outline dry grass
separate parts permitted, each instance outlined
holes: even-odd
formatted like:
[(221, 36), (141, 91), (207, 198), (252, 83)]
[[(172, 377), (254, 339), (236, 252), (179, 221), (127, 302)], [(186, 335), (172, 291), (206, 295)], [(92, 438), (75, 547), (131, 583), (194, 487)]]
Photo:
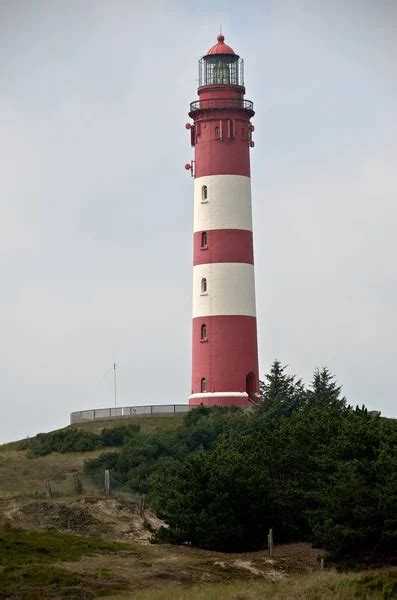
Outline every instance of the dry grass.
[[(184, 593), (183, 598), (189, 598), (189, 590), (195, 593), (209, 593), (228, 590), (236, 591), (255, 588), (255, 582), (259, 582), (262, 587), (266, 581), (271, 582), (286, 579), (289, 572), (300, 572), (311, 573), (315, 569), (319, 570), (316, 551), (308, 544), (295, 544), (277, 547), (278, 558), (270, 559), (266, 551), (240, 554), (227, 554), (201, 550), (186, 546), (156, 545), (145, 545), (135, 544), (135, 552), (109, 555), (84, 556), (78, 563), (58, 563), (56, 567), (87, 577), (94, 577), (96, 573), (106, 570), (114, 577), (126, 582), (123, 594), (120, 598), (135, 598), (135, 594), (148, 593), (147, 599), (151, 598), (149, 592), (165, 594), (162, 598), (174, 598), (176, 593)], [(238, 582), (236, 589), (233, 582)]]
[(97, 450), (87, 453), (72, 453), (64, 454), (54, 453), (43, 457), (32, 459), (28, 459), (25, 452), (13, 450), (5, 450), (0, 453), (0, 498), (15, 496), (28, 495), (43, 492), (44, 488), (44, 480), (50, 480), (54, 482), (62, 482), (67, 477), (76, 472), (82, 472), (84, 461), (89, 458), (93, 458), (99, 455), (102, 450)]
[(290, 576), (285, 580), (273, 582), (267, 581), (258, 582), (236, 581), (231, 583), (207, 584), (196, 586), (173, 586), (137, 591), (130, 595), (124, 592), (122, 596), (106, 596), (103, 600), (127, 600), (131, 599), (136, 600), (266, 600), (350, 600), (354, 598), (358, 599), (385, 600), (395, 598), (397, 591), (397, 570), (387, 572), (381, 571), (363, 574), (355, 573), (338, 573), (334, 571), (327, 571), (301, 575)]
[[(84, 461), (94, 458), (103, 452), (111, 452), (113, 448), (102, 448), (91, 452), (79, 453), (54, 453), (34, 459), (27, 459), (26, 452), (17, 450), (18, 441), (0, 445), (0, 498), (13, 496), (34, 494), (43, 491), (43, 480), (50, 480), (58, 483), (77, 472), (82, 473)], [(80, 428), (97, 433), (106, 427), (110, 428), (131, 423), (139, 424), (144, 432), (159, 429), (172, 429), (180, 425), (183, 415), (178, 415), (174, 417), (132, 418), (104, 420), (73, 425), (68, 427)]]

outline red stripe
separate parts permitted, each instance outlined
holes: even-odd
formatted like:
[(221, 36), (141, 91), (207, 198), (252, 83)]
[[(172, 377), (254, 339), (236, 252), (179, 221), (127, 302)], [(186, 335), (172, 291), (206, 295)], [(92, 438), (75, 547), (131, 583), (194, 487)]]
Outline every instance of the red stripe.
[(195, 177), (226, 174), (234, 174), (250, 177), (250, 125), (249, 118), (242, 118), (241, 113), (230, 111), (210, 118), (200, 117), (196, 122), (195, 163)]
[(250, 169), (249, 146), (247, 142), (238, 139), (231, 141), (205, 141), (196, 143), (195, 166), (195, 177), (199, 177), (213, 175), (232, 174), (250, 177)]
[[(193, 319), (192, 393), (201, 393), (201, 378), (207, 379), (207, 392), (246, 392), (246, 377), (251, 372), (255, 374), (256, 390), (258, 389), (258, 362), (256, 317), (232, 315), (234, 316), (225, 316), (200, 317)], [(207, 329), (207, 341), (201, 341), (201, 330), (204, 323)]]
[[(251, 231), (238, 229), (223, 229), (221, 230), (210, 230), (206, 232), (196, 232), (194, 235), (194, 242), (193, 265), (212, 263), (241, 263), (254, 264), (253, 247), (253, 237)], [(202, 245), (207, 237), (207, 247)]]

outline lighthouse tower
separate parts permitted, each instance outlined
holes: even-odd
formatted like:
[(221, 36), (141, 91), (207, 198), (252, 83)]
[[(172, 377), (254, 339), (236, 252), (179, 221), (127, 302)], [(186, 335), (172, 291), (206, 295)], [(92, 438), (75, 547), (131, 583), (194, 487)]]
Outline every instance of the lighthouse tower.
[(189, 115), (194, 122), (186, 125), (191, 134), (191, 143), (195, 150), (195, 160), (186, 166), (194, 177), (193, 309), (192, 390), (189, 405), (249, 406), (257, 401), (258, 383), (258, 360), (250, 176), (250, 148), (254, 146), (252, 139), (253, 126), (250, 121), (254, 114), (253, 103), (244, 99), (243, 60), (225, 43), (223, 35), (219, 35), (216, 43), (199, 62), (198, 100), (191, 103)]

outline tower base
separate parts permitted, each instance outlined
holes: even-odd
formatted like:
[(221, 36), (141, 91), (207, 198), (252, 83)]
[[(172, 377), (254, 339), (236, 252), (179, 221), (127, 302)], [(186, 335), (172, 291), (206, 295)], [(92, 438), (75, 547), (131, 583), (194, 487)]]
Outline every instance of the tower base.
[(253, 406), (253, 402), (246, 392), (206, 392), (204, 393), (198, 393), (192, 394), (189, 398), (189, 407), (205, 406), (225, 406), (248, 407)]

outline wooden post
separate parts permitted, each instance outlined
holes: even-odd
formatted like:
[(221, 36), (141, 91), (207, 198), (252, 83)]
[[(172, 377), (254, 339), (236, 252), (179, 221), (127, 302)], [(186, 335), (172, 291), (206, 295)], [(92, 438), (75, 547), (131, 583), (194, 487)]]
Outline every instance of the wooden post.
[(140, 502), (139, 511), (140, 517), (142, 517), (144, 516), (145, 506), (145, 494), (142, 494), (140, 497)]
[(83, 487), (78, 475), (79, 474), (73, 474), (73, 478), (75, 491), (77, 494), (81, 494), (83, 490)]
[(50, 481), (46, 480), (45, 482), (45, 486), (46, 496), (47, 498), (51, 498), (53, 496), (52, 489), (50, 483)]
[(325, 558), (321, 557), (320, 562), (320, 569), (323, 570), (324, 570), (324, 559)]
[(110, 472), (107, 468), (105, 471), (105, 491), (106, 495), (110, 495)]
[(269, 529), (269, 533), (267, 537), (268, 539), (268, 544), (269, 556), (272, 557), (273, 555), (273, 530), (271, 529)]

